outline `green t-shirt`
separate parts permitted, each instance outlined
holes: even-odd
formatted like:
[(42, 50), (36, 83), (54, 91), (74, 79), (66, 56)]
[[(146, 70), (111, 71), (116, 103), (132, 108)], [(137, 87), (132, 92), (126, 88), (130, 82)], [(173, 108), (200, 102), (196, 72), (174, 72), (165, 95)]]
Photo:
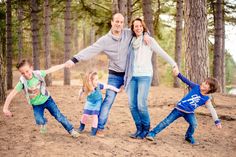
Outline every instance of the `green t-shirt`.
[[(27, 80), (28, 91), (30, 100), (30, 104), (35, 105), (40, 105), (46, 102), (49, 97), (49, 96), (42, 95), (40, 91), (40, 82), (33, 74), (33, 77), (29, 80)], [(23, 85), (20, 80), (17, 84), (15, 89), (19, 92), (22, 91), (23, 87)], [(44, 77), (46, 76), (46, 72), (44, 71), (40, 71), (41, 76)]]

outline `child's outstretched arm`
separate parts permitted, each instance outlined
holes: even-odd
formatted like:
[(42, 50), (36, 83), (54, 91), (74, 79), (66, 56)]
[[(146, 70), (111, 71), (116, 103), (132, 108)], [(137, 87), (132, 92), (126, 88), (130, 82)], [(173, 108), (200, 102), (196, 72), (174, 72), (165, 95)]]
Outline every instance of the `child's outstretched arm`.
[(12, 116), (12, 113), (8, 110), (10, 109), (8, 109), (10, 104), (12, 100), (18, 92), (15, 88), (9, 93), (9, 95), (7, 97), (3, 107), (3, 112), (5, 116), (10, 117)]
[(191, 89), (192, 88), (197, 85), (197, 84), (189, 80), (180, 73), (178, 67), (174, 67), (173, 70), (173, 74), (178, 77), (181, 81), (188, 85)]
[(46, 70), (45, 69), (46, 74), (48, 74), (59, 70), (64, 68), (65, 66), (65, 64), (58, 64), (60, 65), (53, 66), (50, 68)]
[(122, 88), (119, 89), (111, 85), (103, 84), (104, 88), (104, 89), (108, 89), (112, 90), (116, 92), (121, 92), (122, 90)]
[(210, 112), (215, 123), (216, 127), (220, 129), (221, 128), (222, 128), (221, 124), (220, 119), (219, 119), (215, 109), (214, 108), (210, 100), (209, 99), (206, 103), (206, 106)]

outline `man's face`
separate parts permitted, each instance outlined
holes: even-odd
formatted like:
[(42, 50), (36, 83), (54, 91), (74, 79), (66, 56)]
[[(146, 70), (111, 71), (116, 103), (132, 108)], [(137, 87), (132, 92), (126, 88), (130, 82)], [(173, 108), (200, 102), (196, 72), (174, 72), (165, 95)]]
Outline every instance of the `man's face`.
[(112, 29), (111, 27), (112, 31), (113, 31), (117, 33), (121, 32), (123, 28), (124, 24), (124, 19), (123, 15), (119, 14), (115, 14), (117, 15), (114, 15), (112, 22), (111, 20)]
[(26, 78), (24, 79), (30, 80), (31, 79), (33, 75), (32, 76), (33, 68), (33, 67), (28, 64), (27, 64), (23, 65), (23, 66), (19, 68), (19, 72)]

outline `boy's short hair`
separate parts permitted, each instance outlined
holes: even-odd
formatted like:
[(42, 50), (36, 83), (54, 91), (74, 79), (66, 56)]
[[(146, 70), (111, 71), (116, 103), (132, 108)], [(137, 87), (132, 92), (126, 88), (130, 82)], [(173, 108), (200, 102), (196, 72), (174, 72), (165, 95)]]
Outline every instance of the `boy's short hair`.
[(21, 60), (21, 61), (17, 63), (16, 67), (18, 70), (23, 66), (27, 64), (31, 66), (32, 66), (32, 65), (31, 61), (27, 59), (25, 59)]
[(210, 88), (207, 94), (213, 93), (217, 91), (219, 87), (219, 83), (218, 83), (217, 79), (210, 77), (206, 79), (206, 81), (209, 85), (209, 89)]

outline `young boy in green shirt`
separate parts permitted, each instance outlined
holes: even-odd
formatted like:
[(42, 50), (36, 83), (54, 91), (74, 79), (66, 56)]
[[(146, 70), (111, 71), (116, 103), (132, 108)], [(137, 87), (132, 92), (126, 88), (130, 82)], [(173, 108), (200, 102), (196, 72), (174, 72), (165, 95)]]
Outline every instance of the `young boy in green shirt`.
[(46, 126), (47, 120), (44, 116), (44, 109), (48, 110), (52, 116), (54, 116), (57, 121), (60, 122), (67, 131), (72, 137), (79, 137), (79, 132), (75, 131), (73, 127), (64, 115), (61, 113), (56, 104), (46, 89), (46, 84), (44, 78), (47, 74), (54, 72), (61, 69), (65, 67), (65, 65), (63, 64), (54, 66), (46, 70), (38, 70), (34, 71), (31, 62), (27, 60), (23, 60), (19, 63), (18, 63), (16, 67), (21, 74), (20, 80), (15, 87), (9, 94), (6, 99), (3, 109), (4, 115), (11, 118), (12, 114), (9, 110), (9, 105), (16, 94), (23, 90), (28, 101), (28, 103), (32, 105), (36, 122), (36, 124), (40, 126), (40, 132), (42, 133), (46, 133)]

